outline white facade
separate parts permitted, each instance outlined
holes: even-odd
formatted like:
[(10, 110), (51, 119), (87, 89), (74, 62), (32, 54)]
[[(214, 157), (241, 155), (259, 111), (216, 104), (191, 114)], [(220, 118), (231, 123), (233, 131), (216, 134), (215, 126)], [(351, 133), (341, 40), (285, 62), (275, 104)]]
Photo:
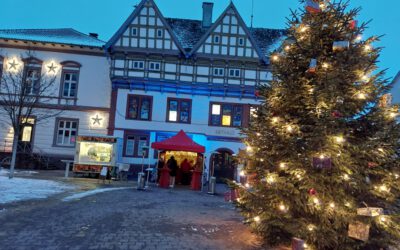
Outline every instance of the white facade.
[[(30, 142), (34, 153), (62, 158), (72, 159), (75, 153), (74, 142), (77, 135), (98, 134), (106, 134), (108, 125), (111, 85), (109, 78), (109, 66), (101, 47), (92, 48), (43, 43), (39, 44), (29, 42), (27, 48), (26, 43), (18, 42), (18, 40), (0, 40), (0, 54), (3, 58), (3, 72), (9, 71), (10, 60), (17, 60), (19, 64), (19, 70), (25, 70), (28, 66), (21, 60), (27, 57), (28, 47), (30, 56), (40, 61), (39, 68), (40, 73), (44, 75), (49, 74), (56, 75), (54, 89), (50, 92), (52, 99), (48, 110), (64, 110), (55, 117), (39, 122), (34, 122)], [(11, 152), (13, 132), (10, 125), (3, 122), (0, 126), (0, 151)], [(62, 125), (64, 131), (59, 131)], [(50, 73), (50, 66), (54, 67)], [(69, 81), (67, 86), (65, 81)]]

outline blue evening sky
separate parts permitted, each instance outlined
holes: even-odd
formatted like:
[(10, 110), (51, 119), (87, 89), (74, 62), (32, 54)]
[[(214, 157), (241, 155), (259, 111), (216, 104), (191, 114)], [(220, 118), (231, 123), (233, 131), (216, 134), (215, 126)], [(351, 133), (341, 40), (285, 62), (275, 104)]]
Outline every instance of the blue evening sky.
[[(1, 0), (0, 7), (0, 28), (60, 28), (71, 27), (85, 33), (92, 32), (99, 33), (101, 39), (108, 40), (130, 14), (134, 5), (140, 2), (139, 0), (41, 0)], [(386, 35), (378, 45), (385, 47), (381, 57), (380, 68), (389, 68), (387, 77), (393, 77), (400, 69), (400, 65), (396, 63), (400, 58), (400, 16), (398, 12), (400, 8), (400, 0), (351, 0), (353, 6), (359, 6), (363, 8), (359, 21), (373, 20), (366, 35)], [(289, 8), (299, 8), (298, 0), (254, 0), (254, 27), (285, 28), (285, 17), (289, 16)], [(202, 5), (203, 0), (155, 0), (164, 16), (194, 19), (201, 19)], [(251, 9), (251, 0), (233, 0), (247, 24), (250, 24)], [(214, 12), (214, 21), (232, 0), (206, 0), (215, 3)]]

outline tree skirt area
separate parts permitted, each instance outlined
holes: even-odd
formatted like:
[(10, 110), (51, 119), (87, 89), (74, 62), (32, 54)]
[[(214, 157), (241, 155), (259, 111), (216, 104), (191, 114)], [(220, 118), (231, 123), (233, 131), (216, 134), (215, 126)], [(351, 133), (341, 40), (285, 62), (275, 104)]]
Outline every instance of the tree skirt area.
[(34, 179), (20, 178), (16, 178), (10, 179), (6, 176), (0, 176), (0, 204), (33, 199), (43, 199), (53, 195), (67, 191), (73, 189), (73, 187), (59, 182), (54, 181)]

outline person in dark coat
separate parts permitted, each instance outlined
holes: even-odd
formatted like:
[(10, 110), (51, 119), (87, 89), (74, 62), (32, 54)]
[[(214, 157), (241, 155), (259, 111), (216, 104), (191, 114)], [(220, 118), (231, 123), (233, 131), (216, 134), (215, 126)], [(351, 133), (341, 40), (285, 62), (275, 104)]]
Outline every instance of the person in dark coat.
[(177, 162), (174, 157), (175, 156), (171, 156), (169, 160), (167, 161), (167, 165), (170, 170), (170, 188), (173, 188), (175, 185), (175, 179), (177, 172), (178, 166)]
[(163, 154), (160, 154), (160, 156), (158, 160), (157, 167), (157, 182), (158, 184), (161, 176), (161, 170), (164, 166), (165, 165), (164, 156)]

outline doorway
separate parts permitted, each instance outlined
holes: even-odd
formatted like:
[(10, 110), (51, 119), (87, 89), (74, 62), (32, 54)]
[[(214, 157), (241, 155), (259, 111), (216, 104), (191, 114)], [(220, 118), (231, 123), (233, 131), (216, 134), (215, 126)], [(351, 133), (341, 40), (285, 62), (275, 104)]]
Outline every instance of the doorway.
[(211, 169), (211, 176), (213, 173), (216, 178), (218, 183), (222, 183), (226, 182), (226, 179), (230, 180), (234, 180), (235, 166), (233, 156), (233, 152), (232, 150), (223, 148), (224, 149), (220, 149), (216, 150), (216, 152), (211, 155), (210, 163)]

